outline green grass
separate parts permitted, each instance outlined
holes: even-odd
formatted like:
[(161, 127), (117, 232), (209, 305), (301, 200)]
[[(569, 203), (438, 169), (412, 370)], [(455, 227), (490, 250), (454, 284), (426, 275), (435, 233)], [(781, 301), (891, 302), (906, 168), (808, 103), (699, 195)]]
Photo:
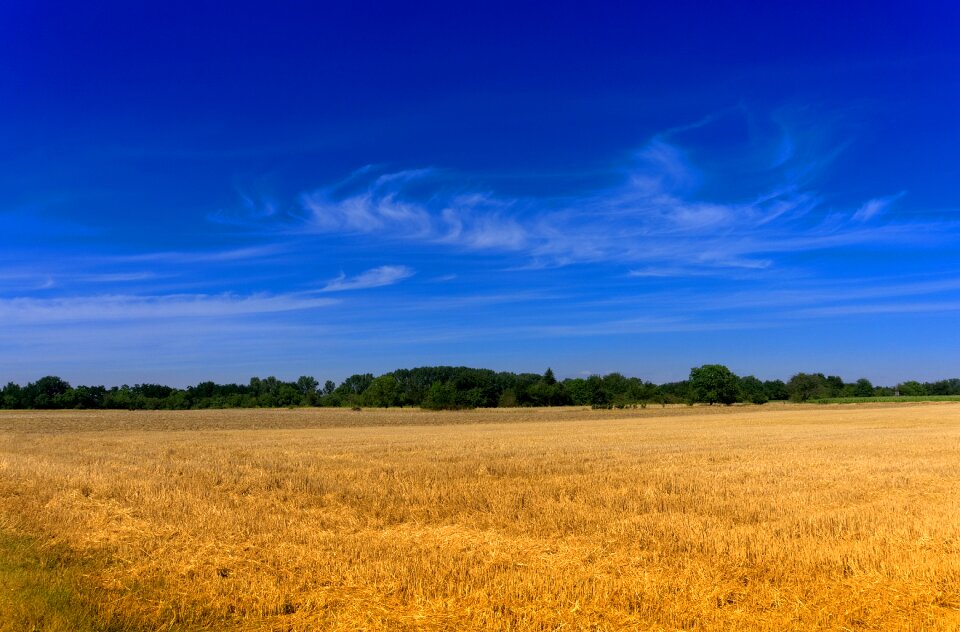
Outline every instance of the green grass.
[(94, 614), (82, 602), (77, 592), (80, 578), (80, 564), (63, 550), (42, 547), (31, 538), (0, 532), (0, 630), (23, 632), (58, 632), (107, 631), (108, 627), (98, 622)]
[(813, 399), (809, 400), (810, 403), (825, 404), (870, 403), (873, 402), (901, 402), (905, 403), (912, 402), (935, 401), (960, 401), (960, 394), (953, 396), (899, 396), (863, 397), (844, 397)]

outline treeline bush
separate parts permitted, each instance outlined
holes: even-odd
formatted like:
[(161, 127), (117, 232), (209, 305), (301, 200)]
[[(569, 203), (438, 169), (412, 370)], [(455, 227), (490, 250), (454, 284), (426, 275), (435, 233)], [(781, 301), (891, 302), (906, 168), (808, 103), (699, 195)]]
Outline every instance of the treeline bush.
[(496, 407), (586, 405), (598, 408), (615, 408), (682, 403), (732, 404), (739, 402), (759, 404), (777, 400), (804, 401), (835, 397), (914, 396), (939, 396), (960, 395), (960, 378), (924, 383), (907, 381), (895, 387), (876, 387), (864, 378), (848, 384), (835, 375), (798, 373), (787, 382), (738, 376), (722, 365), (706, 365), (692, 369), (688, 380), (659, 385), (617, 373), (558, 381), (550, 369), (543, 374), (502, 372), (464, 367), (439, 366), (397, 370), (383, 375), (355, 374), (338, 384), (328, 380), (321, 386), (317, 379), (306, 375), (291, 383), (273, 377), (251, 378), (248, 384), (219, 384), (209, 381), (181, 389), (155, 384), (112, 386), (73, 386), (57, 376), (47, 376), (23, 386), (10, 382), (0, 390), (0, 409), (125, 409), (132, 410), (322, 406), (345, 407), (420, 407), (435, 410)]

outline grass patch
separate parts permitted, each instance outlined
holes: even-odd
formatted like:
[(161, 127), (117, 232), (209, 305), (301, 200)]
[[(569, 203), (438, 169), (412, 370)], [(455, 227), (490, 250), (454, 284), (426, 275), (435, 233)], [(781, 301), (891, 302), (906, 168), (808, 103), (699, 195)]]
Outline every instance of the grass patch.
[(27, 537), (0, 532), (0, 629), (20, 632), (35, 631), (53, 632), (96, 631), (109, 629), (99, 623), (91, 611), (84, 606), (77, 593), (79, 575), (70, 557), (65, 551), (40, 547), (35, 540)]
[(868, 403), (904, 403), (927, 402), (950, 401), (960, 401), (960, 395), (956, 396), (942, 396), (934, 395), (932, 396), (890, 396), (868, 397), (844, 397), (813, 399), (809, 400), (810, 403), (823, 404), (845, 404)]

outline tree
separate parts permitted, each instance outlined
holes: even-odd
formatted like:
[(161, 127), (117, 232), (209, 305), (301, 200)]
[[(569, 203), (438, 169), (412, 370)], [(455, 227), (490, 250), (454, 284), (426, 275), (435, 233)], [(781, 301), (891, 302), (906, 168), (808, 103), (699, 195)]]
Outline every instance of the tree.
[(790, 395), (790, 400), (803, 402), (813, 398), (823, 397), (827, 394), (825, 386), (826, 378), (821, 374), (814, 374), (798, 373), (791, 378), (787, 385), (787, 389)]
[(763, 383), (764, 390), (766, 397), (770, 400), (785, 400), (789, 399), (789, 392), (785, 383), (779, 379), (774, 380), (768, 380)]
[(689, 381), (686, 380), (678, 382), (666, 383), (662, 384), (657, 388), (659, 401), (662, 403), (679, 403), (692, 401), (692, 395)]
[(924, 383), (924, 387), (926, 390), (928, 395), (960, 395), (960, 378), (954, 378), (952, 379), (942, 380), (931, 383)]
[(388, 407), (397, 405), (399, 398), (399, 385), (394, 375), (389, 373), (374, 379), (361, 395), (361, 401), (364, 406), (371, 407)]
[(769, 399), (763, 384), (759, 379), (753, 376), (747, 376), (740, 379), (740, 384), (741, 394), (744, 400), (756, 404), (765, 404)]
[(704, 402), (711, 404), (720, 403), (728, 405), (737, 401), (739, 394), (739, 381), (736, 375), (723, 365), (713, 364), (691, 369), (689, 382), (695, 401)]
[(77, 386), (73, 391), (73, 403), (75, 407), (87, 409), (95, 409), (103, 407), (106, 394), (106, 389), (102, 386)]
[(313, 394), (315, 394), (319, 385), (318, 381), (314, 378), (310, 376), (300, 376), (297, 381), (296, 385), (301, 395), (306, 396)]
[(296, 383), (296, 387), (301, 396), (301, 401), (303, 404), (312, 406), (316, 404), (317, 396), (317, 392), (319, 384), (317, 380), (311, 376), (300, 376)]
[(825, 380), (825, 388), (827, 389), (829, 397), (840, 397), (843, 393), (845, 384), (840, 376), (827, 376)]
[(290, 383), (281, 383), (276, 395), (276, 405), (281, 406), (295, 406), (301, 402), (301, 395), (296, 386)]
[[(188, 393), (192, 399), (208, 399), (217, 394), (218, 389), (216, 384), (212, 381), (206, 381), (187, 388)], [(135, 392), (131, 388), (131, 393)]]
[(548, 368), (544, 374), (543, 381), (546, 385), (550, 386), (554, 385), (557, 381), (551, 368)]
[(516, 392), (512, 389), (506, 389), (500, 396), (498, 400), (498, 407), (518, 407), (518, 402)]
[(9, 382), (0, 392), (0, 406), (9, 409), (25, 408), (23, 401), (23, 389), (17, 383)]
[(563, 382), (565, 391), (568, 395), (573, 405), (587, 405), (591, 403), (591, 392), (587, 380), (580, 378), (570, 378)]
[(526, 390), (526, 396), (529, 403), (534, 406), (549, 406), (554, 395), (554, 387), (547, 384), (544, 380), (528, 387)]
[(597, 375), (590, 375), (586, 381), (586, 388), (589, 395), (589, 399), (588, 403), (594, 406), (601, 406), (610, 403), (609, 394), (604, 387), (604, 379)]
[(870, 397), (874, 396), (874, 388), (870, 380), (865, 378), (857, 379), (854, 389), (854, 395), (857, 397)]
[(56, 376), (46, 376), (41, 378), (34, 383), (30, 383), (23, 391), (23, 402), (26, 407), (33, 408), (48, 408), (55, 407), (57, 396), (61, 396), (70, 390), (70, 384)]
[(447, 409), (450, 410), (457, 408), (456, 397), (456, 390), (452, 384), (436, 381), (430, 387), (421, 405), (424, 409), (441, 410)]
[(899, 385), (899, 391), (902, 396), (922, 396), (928, 394), (925, 386), (916, 381), (906, 381)]
[(372, 374), (354, 374), (347, 378), (336, 390), (340, 393), (347, 395), (350, 394), (361, 395), (372, 382), (374, 378)]
[(656, 386), (649, 382), (644, 382), (639, 378), (630, 378), (629, 382), (629, 386), (625, 396), (626, 398), (626, 403), (633, 404), (639, 403), (645, 406), (649, 402), (653, 400), (656, 396)]
[(602, 389), (605, 393), (605, 403), (622, 406), (627, 402), (628, 396), (628, 392), (631, 387), (631, 381), (618, 372), (614, 372), (606, 375), (601, 378)]

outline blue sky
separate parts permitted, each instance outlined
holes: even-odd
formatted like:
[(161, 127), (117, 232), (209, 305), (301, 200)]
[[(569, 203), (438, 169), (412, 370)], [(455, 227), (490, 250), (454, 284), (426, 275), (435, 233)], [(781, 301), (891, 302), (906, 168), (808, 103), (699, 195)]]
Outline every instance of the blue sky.
[(54, 373), (74, 383), (245, 381), (254, 374), (341, 380), (349, 374), (444, 363), (540, 373), (549, 365), (563, 377), (618, 371), (658, 382), (684, 379), (693, 365), (722, 362), (741, 375), (786, 379), (798, 371), (819, 371), (883, 383), (960, 376), (960, 43), (960, 6), (954, 2), (892, 3), (612, 3), (91, 3), (12, 0), (0, 7), (0, 378), (24, 383)]

